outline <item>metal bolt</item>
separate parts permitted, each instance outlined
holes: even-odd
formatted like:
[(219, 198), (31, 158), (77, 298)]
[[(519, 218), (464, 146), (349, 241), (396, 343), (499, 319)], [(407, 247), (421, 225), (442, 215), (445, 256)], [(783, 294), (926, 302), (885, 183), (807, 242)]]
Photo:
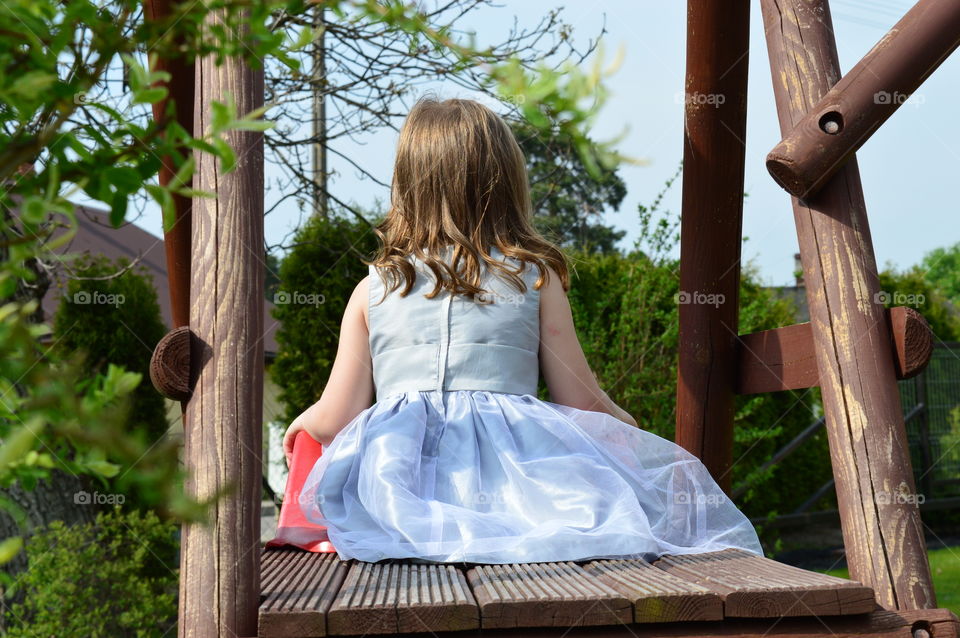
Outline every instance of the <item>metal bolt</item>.
[(834, 135), (840, 131), (840, 124), (836, 121), (831, 119), (823, 122), (822, 125), (822, 130), (828, 134)]

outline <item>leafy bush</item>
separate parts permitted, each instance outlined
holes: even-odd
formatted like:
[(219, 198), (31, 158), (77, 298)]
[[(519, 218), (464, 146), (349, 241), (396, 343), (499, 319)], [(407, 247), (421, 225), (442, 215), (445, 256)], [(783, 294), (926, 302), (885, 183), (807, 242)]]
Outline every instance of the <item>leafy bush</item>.
[(270, 370), (273, 379), (281, 388), (280, 399), (284, 402), (286, 421), (290, 421), (319, 399), (330, 373), (336, 353), (342, 316), (353, 289), (369, 270), (361, 259), (371, 257), (378, 244), (371, 225), (363, 221), (336, 216), (325, 218), (318, 216), (309, 220), (296, 234), (293, 248), (282, 260), (279, 273), (280, 283), (274, 294), (273, 317), (281, 322), (277, 332), (278, 352)]
[(29, 566), (16, 585), (25, 593), (25, 602), (13, 606), (6, 616), (9, 638), (38, 638), (52, 636), (63, 638), (148, 638), (172, 635), (171, 626), (177, 621), (177, 557), (176, 524), (162, 522), (152, 513), (142, 514), (135, 510), (124, 513), (117, 508), (110, 512), (101, 512), (94, 523), (69, 527), (57, 520), (33, 536), (26, 545)]
[(146, 268), (129, 269), (129, 261), (123, 258), (112, 261), (101, 255), (93, 256), (86, 255), (71, 266), (72, 276), (68, 283), (53, 320), (54, 342), (66, 353), (77, 350), (86, 351), (86, 364), (91, 374), (102, 373), (111, 362), (143, 376), (141, 382), (132, 394), (129, 428), (143, 432), (151, 443), (162, 436), (167, 430), (165, 401), (149, 381), (149, 366), (153, 348), (166, 332), (152, 279)]

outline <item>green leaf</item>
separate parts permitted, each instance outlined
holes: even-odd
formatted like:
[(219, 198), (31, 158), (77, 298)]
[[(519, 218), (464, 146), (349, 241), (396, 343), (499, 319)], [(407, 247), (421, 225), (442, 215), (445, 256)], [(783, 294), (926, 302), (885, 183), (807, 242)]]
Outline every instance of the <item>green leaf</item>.
[(22, 537), (17, 536), (7, 538), (0, 542), (0, 564), (7, 563), (15, 557), (23, 547), (23, 541)]
[(119, 228), (124, 221), (128, 203), (128, 194), (122, 191), (118, 190), (114, 194), (111, 200), (110, 221), (114, 228)]
[(234, 122), (231, 128), (235, 130), (258, 131), (265, 131), (275, 127), (275, 122), (260, 120), (253, 120), (241, 119)]
[(32, 428), (27, 425), (23, 425), (11, 434), (6, 437), (0, 447), (0, 472), (21, 460), (34, 445), (37, 439), (39, 433), (42, 429), (42, 422), (36, 418), (31, 421), (36, 426)]
[(223, 138), (214, 138), (212, 142), (218, 153), (221, 159), (221, 171), (224, 173), (228, 173), (234, 169), (236, 164), (236, 156), (234, 151), (230, 145)]
[(25, 222), (36, 224), (40, 224), (45, 220), (47, 213), (47, 209), (44, 200), (36, 196), (31, 195), (25, 198), (21, 207), (21, 216)]
[(120, 465), (106, 461), (94, 461), (83, 464), (92, 471), (105, 477), (110, 478), (115, 476), (119, 473)]
[(119, 190), (129, 193), (138, 191), (142, 186), (142, 181), (140, 176), (135, 168), (127, 166), (113, 166), (106, 169), (104, 172), (109, 182)]
[(227, 105), (216, 101), (211, 102), (211, 133), (215, 135), (227, 128), (235, 117)]
[(133, 92), (131, 104), (148, 103), (152, 104), (165, 98), (168, 94), (168, 88), (161, 86), (160, 87), (148, 88), (138, 90)]

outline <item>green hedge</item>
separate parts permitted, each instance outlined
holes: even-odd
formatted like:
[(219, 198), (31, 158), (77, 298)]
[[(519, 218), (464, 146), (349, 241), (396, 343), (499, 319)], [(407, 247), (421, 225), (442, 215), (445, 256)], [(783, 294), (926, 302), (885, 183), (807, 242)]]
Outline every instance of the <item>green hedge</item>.
[(367, 274), (368, 268), (360, 259), (372, 256), (378, 243), (370, 224), (340, 217), (325, 218), (317, 216), (309, 220), (296, 234), (292, 249), (282, 260), (279, 272), (280, 281), (273, 297), (274, 304), (273, 317), (281, 322), (276, 335), (278, 353), (270, 369), (271, 376), (281, 389), (280, 400), (284, 402), (286, 422), (290, 421), (319, 399), (330, 373), (336, 353), (341, 319), (348, 300), (357, 283)]
[(168, 429), (164, 399), (150, 383), (149, 364), (153, 349), (166, 332), (152, 278), (144, 266), (127, 269), (131, 263), (123, 258), (113, 261), (103, 256), (85, 255), (69, 265), (71, 275), (85, 279), (69, 279), (61, 301), (53, 318), (53, 337), (56, 344), (66, 352), (81, 350), (87, 353), (86, 362), (91, 373), (105, 372), (108, 364), (115, 364), (142, 375), (141, 382), (132, 394), (129, 428), (140, 432), (152, 442), (161, 437)]
[(26, 546), (28, 568), (17, 581), (24, 595), (24, 602), (13, 606), (6, 616), (8, 638), (157, 638), (176, 635), (178, 578), (176, 524), (162, 522), (152, 513), (122, 512), (117, 508), (110, 512), (100, 512), (93, 524), (66, 526), (60, 521), (55, 521), (31, 537)]

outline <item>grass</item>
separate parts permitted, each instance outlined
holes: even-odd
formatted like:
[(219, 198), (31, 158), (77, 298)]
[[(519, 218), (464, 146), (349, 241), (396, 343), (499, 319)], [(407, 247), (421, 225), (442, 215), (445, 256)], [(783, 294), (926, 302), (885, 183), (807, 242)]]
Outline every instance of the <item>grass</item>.
[[(960, 616), (960, 548), (949, 547), (930, 551), (928, 553), (938, 607), (949, 609)], [(848, 570), (844, 568), (825, 571), (825, 573), (843, 578), (849, 578)]]

